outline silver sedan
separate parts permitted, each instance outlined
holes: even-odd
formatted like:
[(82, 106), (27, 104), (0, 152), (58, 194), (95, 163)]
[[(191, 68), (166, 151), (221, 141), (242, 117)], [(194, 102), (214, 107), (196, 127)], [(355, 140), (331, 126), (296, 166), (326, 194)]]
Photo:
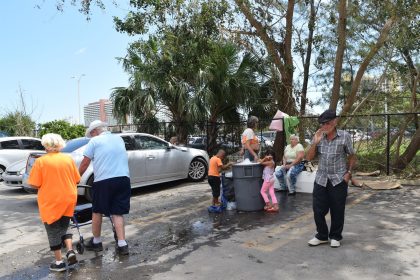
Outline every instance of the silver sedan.
[[(130, 180), (132, 188), (136, 188), (160, 183), (178, 180), (187, 178), (193, 181), (201, 181), (206, 177), (209, 163), (209, 158), (206, 151), (191, 148), (175, 146), (153, 135), (142, 133), (118, 133), (124, 141), (129, 161)], [(78, 138), (69, 141), (66, 145), (62, 152), (71, 154), (78, 167), (83, 159), (83, 152), (87, 143), (89, 142), (89, 138)], [(35, 191), (31, 186), (26, 183), (32, 166), (37, 157), (42, 156), (40, 153), (32, 153), (29, 157), (25, 173), (23, 176), (23, 188), (29, 192)], [(94, 176), (93, 169), (91, 164), (81, 178), (80, 185), (92, 185)], [(91, 200), (91, 194), (89, 189), (79, 188), (79, 194), (84, 195), (89, 200)]]

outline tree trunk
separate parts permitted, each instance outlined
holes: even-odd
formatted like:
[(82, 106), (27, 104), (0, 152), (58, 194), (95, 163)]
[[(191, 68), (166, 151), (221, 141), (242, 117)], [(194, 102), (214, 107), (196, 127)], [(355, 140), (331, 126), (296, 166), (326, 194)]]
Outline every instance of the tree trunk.
[(409, 145), (403, 154), (399, 157), (398, 157), (392, 167), (395, 173), (396, 172), (397, 173), (402, 171), (412, 160), (416, 155), (420, 148), (420, 128), (417, 128), (417, 129), (414, 135), (411, 140), (410, 144)]
[(295, 100), (293, 96), (293, 63), (291, 43), (292, 42), (293, 20), (293, 16), (295, 1), (293, 0), (289, 0), (286, 15), (286, 21), (285, 36), (283, 42), (279, 43), (267, 33), (265, 26), (254, 17), (247, 1), (241, 0), (235, 0), (236, 4), (250, 24), (255, 29), (258, 36), (266, 47), (268, 53), (277, 69), (280, 71), (282, 85), (276, 95), (278, 104), (282, 104), (281, 110), (291, 115), (296, 115), (297, 113)]
[(351, 90), (342, 110), (341, 115), (344, 115), (348, 113), (353, 105), (363, 76), (372, 59), (376, 55), (379, 50), (384, 44), (387, 38), (392, 27), (396, 22), (398, 18), (394, 16), (387, 20), (382, 29), (376, 43), (370, 50), (366, 57), (365, 57), (358, 70), (355, 78), (352, 84)]
[[(310, 16), (308, 24), (308, 28), (309, 32), (307, 42), (308, 40), (307, 46), (307, 50), (304, 65), (303, 83), (302, 88), (300, 100), (300, 111), (299, 115), (303, 117), (306, 113), (307, 95), (308, 82), (309, 78), (309, 73), (311, 58), (312, 51), (313, 35), (315, 27), (316, 9), (315, 10), (314, 0), (311, 0), (309, 4), (310, 6)], [(304, 144), (304, 132), (303, 123), (302, 120), (299, 124), (299, 134), (300, 142)]]
[(275, 154), (276, 160), (276, 164), (277, 164), (281, 165), (285, 147), (286, 146), (285, 135), (285, 131), (277, 131), (275, 139), (273, 146), (273, 150)]
[(210, 120), (208, 125), (207, 141), (207, 151), (209, 155), (218, 153), (217, 152), (218, 146), (216, 140), (217, 136), (218, 128), (217, 122), (214, 120)]
[[(417, 108), (417, 103), (418, 105), (417, 98), (417, 88), (419, 76), (419, 72), (415, 66), (410, 54), (409, 50), (406, 49), (401, 51), (401, 52), (408, 67), (410, 71), (410, 76), (411, 82), (410, 87), (412, 95), (412, 112), (416, 112), (415, 108)], [(419, 127), (418, 116), (416, 115), (415, 114), (414, 121), (416, 129), (420, 128)]]
[(339, 0), (339, 20), (337, 29), (338, 41), (334, 69), (334, 76), (333, 85), (330, 104), (329, 108), (335, 110), (336, 110), (340, 94), (341, 78), (343, 59), (344, 53), (346, 46), (346, 30), (347, 8), (347, 0)]

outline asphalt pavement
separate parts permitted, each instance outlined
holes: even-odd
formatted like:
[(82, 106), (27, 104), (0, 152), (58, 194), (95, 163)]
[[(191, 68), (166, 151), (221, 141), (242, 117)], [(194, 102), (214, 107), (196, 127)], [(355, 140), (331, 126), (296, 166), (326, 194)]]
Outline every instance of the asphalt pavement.
[[(47, 269), (54, 256), (49, 250), (44, 227), (39, 220), (35, 195), (27, 194), (20, 190), (7, 188), (0, 183), (0, 213), (2, 224), (0, 228), (0, 279), (205, 279), (420, 279), (420, 184), (406, 185), (397, 190), (375, 191), (365, 188), (350, 188), (347, 203), (345, 224), (341, 248), (332, 248), (327, 244), (309, 248), (307, 241), (312, 238), (315, 231), (312, 213), (311, 194), (298, 193), (296, 197), (289, 197), (282, 193), (276, 193), (280, 206), (279, 213), (225, 211), (219, 214), (208, 213), (207, 208), (211, 199), (210, 187), (204, 182), (196, 184), (182, 181), (134, 191), (131, 202), (131, 212), (127, 219), (127, 236), (131, 254), (125, 258), (116, 256), (111, 227), (108, 221), (104, 220), (103, 235), (105, 251), (99, 253), (87, 252), (78, 256), (79, 265), (63, 273), (53, 273)], [(90, 237), (90, 225), (80, 228), (82, 236)], [(74, 245), (80, 234), (72, 228)]]

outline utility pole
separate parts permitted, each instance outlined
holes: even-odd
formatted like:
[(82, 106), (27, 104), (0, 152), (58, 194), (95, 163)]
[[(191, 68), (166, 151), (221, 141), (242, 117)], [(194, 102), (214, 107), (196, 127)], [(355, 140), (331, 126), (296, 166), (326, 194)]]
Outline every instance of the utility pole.
[(78, 124), (82, 124), (81, 121), (81, 115), (80, 98), (80, 81), (83, 76), (85, 76), (85, 74), (82, 74), (77, 77), (75, 76), (70, 77), (77, 80), (77, 90), (78, 106)]

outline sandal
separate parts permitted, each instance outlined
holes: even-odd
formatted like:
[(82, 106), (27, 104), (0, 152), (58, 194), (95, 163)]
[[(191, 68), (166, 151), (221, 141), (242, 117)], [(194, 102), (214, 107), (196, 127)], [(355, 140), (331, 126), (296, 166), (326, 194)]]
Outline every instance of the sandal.
[(265, 211), (270, 213), (274, 213), (279, 211), (279, 209), (277, 208), (271, 207), (266, 210)]

